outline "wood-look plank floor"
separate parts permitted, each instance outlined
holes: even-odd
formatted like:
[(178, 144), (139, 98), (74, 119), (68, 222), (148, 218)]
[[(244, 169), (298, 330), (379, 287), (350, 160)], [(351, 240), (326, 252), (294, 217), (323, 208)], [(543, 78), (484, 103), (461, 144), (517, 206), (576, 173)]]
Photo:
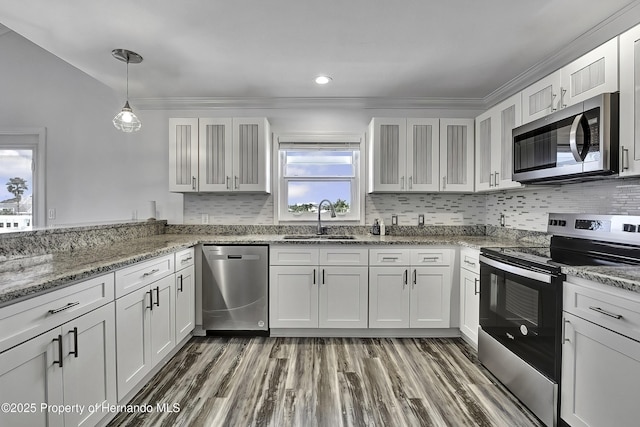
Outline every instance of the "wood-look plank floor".
[[(538, 420), (515, 398), (506, 391), (477, 361), (476, 352), (460, 339), (371, 339), (349, 338), (250, 338), (194, 337), (136, 396), (129, 404), (151, 404), (155, 411), (148, 413), (121, 413), (111, 422), (110, 426), (354, 426), (541, 426)], [(180, 412), (163, 412), (155, 410), (157, 404), (179, 404)]]

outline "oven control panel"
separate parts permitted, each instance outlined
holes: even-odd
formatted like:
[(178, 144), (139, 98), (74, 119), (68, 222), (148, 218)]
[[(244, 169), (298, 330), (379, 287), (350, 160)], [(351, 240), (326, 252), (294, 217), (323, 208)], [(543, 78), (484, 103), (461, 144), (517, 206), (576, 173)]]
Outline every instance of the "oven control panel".
[(547, 232), (556, 235), (610, 241), (635, 244), (640, 244), (640, 216), (622, 215), (570, 214), (549, 214)]

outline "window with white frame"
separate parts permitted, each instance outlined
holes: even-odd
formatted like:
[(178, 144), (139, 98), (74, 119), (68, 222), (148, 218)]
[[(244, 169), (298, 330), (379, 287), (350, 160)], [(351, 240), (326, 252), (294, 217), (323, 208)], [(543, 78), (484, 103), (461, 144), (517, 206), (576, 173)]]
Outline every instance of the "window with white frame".
[(279, 193), (278, 218), (282, 221), (317, 221), (319, 203), (326, 199), (332, 203), (337, 215), (335, 219), (330, 218), (328, 204), (324, 204), (320, 207), (323, 221), (361, 221), (361, 190), (360, 141), (313, 142), (308, 140), (296, 141), (294, 137), (292, 141), (284, 142), (280, 138), (279, 151)]

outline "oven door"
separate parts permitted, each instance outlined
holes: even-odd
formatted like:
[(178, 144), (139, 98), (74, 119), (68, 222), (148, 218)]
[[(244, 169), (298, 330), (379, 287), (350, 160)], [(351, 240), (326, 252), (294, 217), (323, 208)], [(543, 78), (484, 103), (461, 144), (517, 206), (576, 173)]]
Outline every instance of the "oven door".
[(558, 381), (560, 368), (560, 321), (562, 290), (561, 278), (548, 273), (506, 263), (484, 256), (480, 256), (480, 325), (482, 329), (509, 350), (549, 378)]

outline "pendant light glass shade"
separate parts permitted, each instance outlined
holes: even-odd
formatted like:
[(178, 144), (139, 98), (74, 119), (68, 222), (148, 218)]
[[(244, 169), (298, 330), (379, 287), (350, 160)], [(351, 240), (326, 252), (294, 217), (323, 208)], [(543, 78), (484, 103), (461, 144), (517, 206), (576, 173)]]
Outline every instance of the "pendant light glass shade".
[(141, 127), (141, 122), (133, 112), (129, 105), (128, 99), (121, 111), (113, 119), (113, 123), (115, 127), (119, 130), (127, 133), (132, 132), (138, 131)]
[(112, 55), (117, 59), (127, 63), (127, 78), (126, 82), (127, 94), (127, 98), (124, 106), (120, 112), (114, 117), (112, 121), (117, 130), (128, 133), (137, 131), (142, 127), (141, 122), (133, 112), (129, 104), (128, 97), (128, 69), (129, 63), (138, 63), (142, 62), (142, 57), (137, 53), (124, 49), (116, 49), (112, 51)]

